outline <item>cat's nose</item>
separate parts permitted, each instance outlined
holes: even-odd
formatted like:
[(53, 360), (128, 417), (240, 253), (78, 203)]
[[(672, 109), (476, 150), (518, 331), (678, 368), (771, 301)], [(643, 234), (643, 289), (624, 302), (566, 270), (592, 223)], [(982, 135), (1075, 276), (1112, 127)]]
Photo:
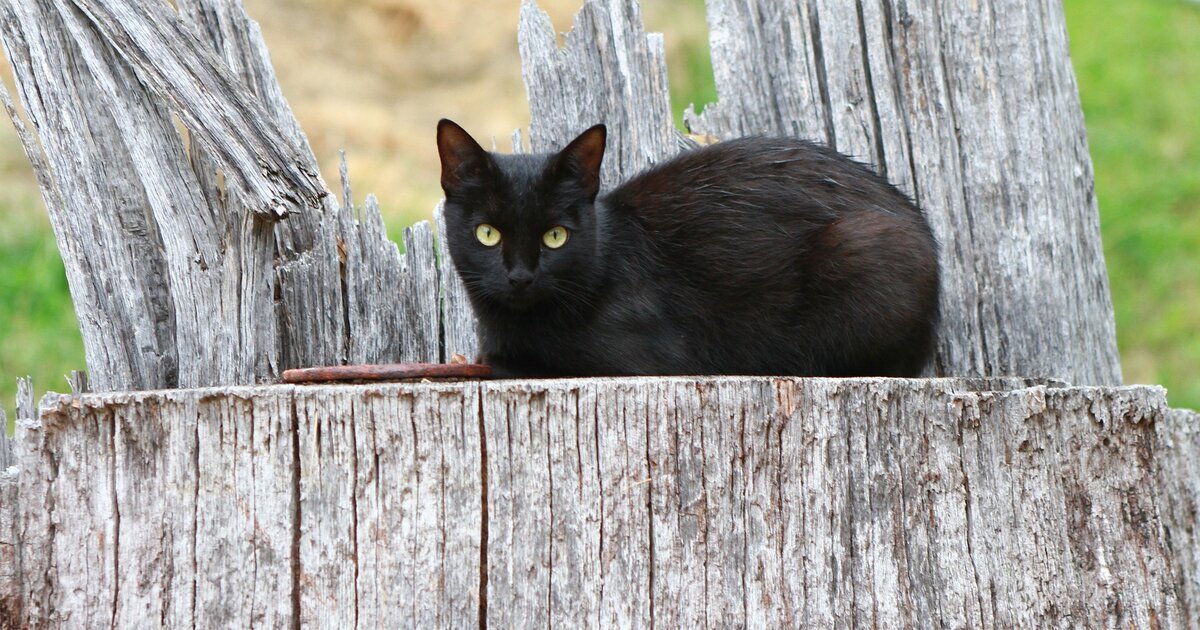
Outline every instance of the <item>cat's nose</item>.
[(511, 286), (516, 290), (521, 290), (529, 286), (533, 280), (533, 274), (524, 270), (513, 270), (508, 275), (508, 279)]

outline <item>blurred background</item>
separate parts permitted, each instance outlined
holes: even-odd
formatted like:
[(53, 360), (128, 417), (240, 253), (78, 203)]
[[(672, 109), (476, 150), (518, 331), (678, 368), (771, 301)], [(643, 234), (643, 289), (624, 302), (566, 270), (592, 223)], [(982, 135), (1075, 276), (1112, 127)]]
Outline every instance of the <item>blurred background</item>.
[[(1125, 382), (1167, 385), (1172, 406), (1200, 408), (1200, 3), (1190, 0), (1065, 0), (1072, 55), (1087, 121)], [(452, 117), (480, 140), (495, 136), (504, 148), (513, 129), (529, 123), (516, 43), (519, 0), (480, 2), (461, 0), (245, 0), (248, 12), (261, 24), (283, 89), (310, 140), (331, 185), (336, 181), (338, 149), (346, 150), (356, 199), (376, 192), (393, 238), (408, 224), (428, 217), (440, 194), (434, 132), (438, 118)], [(9, 123), (0, 121), (0, 403), (12, 418), (16, 376), (33, 375), (36, 392), (65, 391), (64, 373), (85, 367), (78, 327), (51, 229), (29, 166)], [(715, 101), (708, 51), (703, 0), (641, 0), (647, 29), (665, 33), (673, 111)], [(567, 31), (582, 0), (538, 0), (561, 33)], [(7, 63), (0, 72), (11, 87)]]

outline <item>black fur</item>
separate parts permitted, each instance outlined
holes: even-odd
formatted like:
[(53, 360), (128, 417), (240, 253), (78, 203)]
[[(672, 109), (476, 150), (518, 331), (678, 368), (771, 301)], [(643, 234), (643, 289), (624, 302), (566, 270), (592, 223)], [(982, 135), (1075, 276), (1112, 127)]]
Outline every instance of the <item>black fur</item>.
[[(594, 126), (556, 155), (503, 155), (486, 152), (457, 125), (444, 119), (438, 127), (449, 248), (479, 320), (483, 356), (499, 376), (567, 376), (645, 374), (725, 374), (918, 376), (931, 353), (937, 316), (939, 272), (934, 238), (920, 209), (875, 172), (827, 148), (792, 138), (741, 138), (690, 151), (645, 171), (597, 199), (606, 129)], [(567, 244), (556, 250), (542, 244), (542, 234), (556, 225), (569, 229)], [(474, 235), (481, 222), (495, 226), (501, 232), (501, 244), (485, 248)]]

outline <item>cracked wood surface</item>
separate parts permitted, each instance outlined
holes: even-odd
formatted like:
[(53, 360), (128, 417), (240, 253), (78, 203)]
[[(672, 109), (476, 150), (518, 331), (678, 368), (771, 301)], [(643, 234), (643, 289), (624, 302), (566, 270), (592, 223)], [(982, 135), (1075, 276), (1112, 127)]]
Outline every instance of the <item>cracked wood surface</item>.
[[(0, 94), (38, 178), (63, 260), (80, 325), (92, 384), (99, 391), (244, 384), (275, 380), (284, 368), (318, 365), (442, 360), (439, 313), (443, 300), (432, 228), (423, 221), (404, 232), (405, 255), (388, 238), (374, 197), (356, 206), (344, 176), (341, 203), (326, 191), (310, 149), (277, 84), (261, 34), (238, 1), (181, 0), (174, 7), (129, 0), (16, 0), (0, 4), (0, 33), (14, 73), (17, 102), (0, 85)], [(288, 214), (287, 220), (269, 221), (264, 215)]]
[(1066, 388), (1027, 381), (743, 378), (596, 379), (422, 384), (252, 387), (45, 397), (37, 421), (24, 423), (15, 446), (21, 481), (23, 618), (36, 628), (75, 625), (242, 627), (252, 625), (455, 627), (478, 624), (481, 612), (492, 627), (689, 625), (694, 627), (903, 626), (997, 627), (1185, 625), (1194, 588), (1174, 564), (1175, 551), (1192, 544), (1194, 522), (1179, 517), (1195, 506), (1195, 488), (1165, 488), (1163, 470), (1198, 461), (1196, 419), (1168, 411), (1160, 387)]
[(1157, 423), (1157, 430), (1164, 447), (1155, 460), (1161, 491), (1165, 501), (1162, 517), (1175, 554), (1179, 587), (1186, 610), (1191, 611), (1191, 627), (1200, 626), (1200, 412), (1172, 408), (1163, 420)]
[[(307, 149), (280, 140), (286, 135), (278, 122), (249, 91), (249, 86), (229, 70), (211, 47), (167, 3), (114, 0), (73, 0), (75, 6), (87, 16), (90, 24), (137, 75), (139, 82), (153, 91), (160, 102), (169, 103), (188, 129), (202, 138), (230, 177), (237, 179), (253, 201), (250, 209), (269, 218), (281, 218), (298, 207), (316, 207), (328, 192), (309, 159), (303, 156)], [(227, 142), (230, 137), (240, 138), (240, 142)], [(208, 94), (220, 94), (222, 98), (211, 98)], [(111, 59), (105, 65), (117, 66)]]
[[(21, 489), (19, 469), (12, 449), (14, 440), (7, 435), (7, 418), (5, 412), (0, 408), (0, 425), (3, 429), (0, 433), (0, 628), (19, 628), (25, 618), (24, 607), (23, 571), (35, 572), (42, 568), (38, 563), (22, 559), (22, 543), (21, 516), (17, 507)], [(17, 381), (16, 414), (16, 424), (19, 432), (25, 423), (33, 421), (33, 395), (30, 379), (24, 378)], [(40, 533), (32, 537), (37, 543), (44, 539)]]

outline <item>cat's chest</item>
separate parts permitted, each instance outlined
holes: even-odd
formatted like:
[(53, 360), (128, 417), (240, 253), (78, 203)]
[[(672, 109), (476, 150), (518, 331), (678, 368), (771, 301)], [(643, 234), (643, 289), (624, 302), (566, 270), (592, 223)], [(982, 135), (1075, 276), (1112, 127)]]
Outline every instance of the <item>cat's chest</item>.
[(503, 322), (481, 322), (485, 354), (494, 357), (507, 357), (518, 363), (545, 368), (548, 373), (594, 374), (601, 375), (660, 372), (663, 365), (680, 362), (690, 353), (687, 341), (657, 298), (634, 293), (619, 299), (605, 299), (593, 305), (586, 318), (562, 318), (532, 314), (526, 317), (511, 318)]

